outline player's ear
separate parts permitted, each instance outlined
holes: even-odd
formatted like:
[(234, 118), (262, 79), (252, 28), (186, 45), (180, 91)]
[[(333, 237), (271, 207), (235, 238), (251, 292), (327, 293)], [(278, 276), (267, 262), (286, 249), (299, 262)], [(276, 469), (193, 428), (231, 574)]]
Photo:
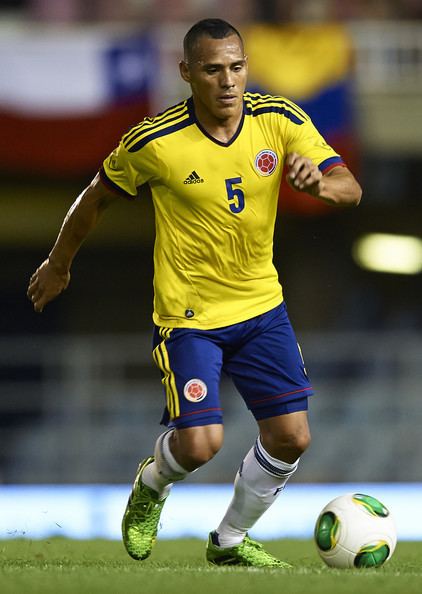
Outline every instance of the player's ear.
[(244, 56), (246, 71), (248, 71), (248, 67), (249, 65), (248, 60), (248, 56), (246, 55)]
[(183, 80), (186, 82), (190, 83), (190, 74), (188, 65), (185, 61), (181, 61), (179, 64), (180, 73)]

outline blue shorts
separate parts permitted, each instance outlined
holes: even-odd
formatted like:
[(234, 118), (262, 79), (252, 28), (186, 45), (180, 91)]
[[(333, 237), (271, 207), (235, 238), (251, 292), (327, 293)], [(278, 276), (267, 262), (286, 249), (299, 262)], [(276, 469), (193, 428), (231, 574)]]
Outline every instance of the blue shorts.
[(153, 357), (161, 372), (166, 398), (166, 406), (162, 421), (166, 426), (179, 428), (222, 423), (223, 418), (219, 395), (220, 379), (223, 371), (230, 377), (253, 415), (258, 420), (307, 409), (307, 397), (313, 394), (305, 368), (301, 352), (288, 317), (285, 304), (283, 303), (268, 312), (243, 322), (221, 328), (208, 330), (154, 327)]

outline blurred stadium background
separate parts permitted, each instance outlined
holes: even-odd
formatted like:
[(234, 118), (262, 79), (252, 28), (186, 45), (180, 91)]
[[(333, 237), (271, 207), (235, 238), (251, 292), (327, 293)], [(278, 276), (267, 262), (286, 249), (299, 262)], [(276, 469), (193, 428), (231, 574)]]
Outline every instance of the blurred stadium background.
[[(364, 188), (363, 205), (352, 211), (331, 210), (302, 195), (282, 194), (274, 257), (285, 289), (287, 303), (317, 394), (312, 401), (313, 444), (277, 508), (286, 518), (270, 517), (262, 534), (271, 536), (293, 517), (302, 534), (308, 534), (316, 512), (330, 497), (364, 484), (381, 498), (389, 497), (401, 516), (402, 537), (422, 538), (420, 514), (410, 517), (422, 495), (421, 433), (422, 409), (422, 202), (420, 178), (422, 163), (422, 3), (418, 0), (363, 0), (347, 3), (337, 0), (231, 0), (91, 0), (1, 0), (0, 5), (0, 175), (0, 244), (3, 257), (0, 279), (0, 538), (25, 534), (31, 537), (53, 533), (93, 536), (101, 512), (105, 536), (117, 537), (120, 515), (138, 459), (148, 453), (158, 432), (163, 398), (150, 352), (153, 215), (147, 195), (130, 204), (122, 202), (107, 214), (74, 263), (72, 284), (64, 295), (37, 316), (25, 296), (28, 277), (48, 253), (67, 209), (130, 125), (185, 97), (188, 91), (179, 79), (177, 66), (183, 35), (192, 22), (210, 15), (226, 18), (244, 32), (250, 63), (250, 88), (286, 95), (303, 106), (356, 173)], [(167, 519), (176, 537), (181, 515), (185, 526), (201, 523), (189, 508), (211, 505), (216, 512), (218, 496), (229, 497), (227, 486), (255, 436), (254, 424), (230, 384), (223, 383), (226, 431), (225, 446), (218, 456), (179, 490)]]

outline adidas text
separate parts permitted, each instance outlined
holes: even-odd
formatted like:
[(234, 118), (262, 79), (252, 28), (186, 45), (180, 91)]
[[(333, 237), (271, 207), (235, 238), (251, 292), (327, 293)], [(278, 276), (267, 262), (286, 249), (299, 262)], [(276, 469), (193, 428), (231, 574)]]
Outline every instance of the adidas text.
[(192, 173), (185, 179), (183, 183), (186, 184), (191, 184), (204, 183), (204, 179), (199, 176), (196, 171), (192, 171)]
[(204, 179), (200, 178), (202, 179), (188, 179), (184, 180), (183, 184), (191, 184), (204, 183)]

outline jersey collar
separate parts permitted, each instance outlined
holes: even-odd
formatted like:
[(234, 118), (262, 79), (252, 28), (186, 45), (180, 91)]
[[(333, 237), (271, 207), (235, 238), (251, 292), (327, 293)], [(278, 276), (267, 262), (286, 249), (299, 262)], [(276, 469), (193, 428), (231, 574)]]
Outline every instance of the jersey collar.
[(209, 139), (216, 144), (223, 147), (227, 147), (231, 145), (236, 139), (239, 135), (243, 127), (244, 120), (245, 116), (245, 104), (243, 100), (243, 107), (242, 116), (237, 129), (231, 139), (227, 142), (222, 142), (215, 138), (206, 131), (202, 126), (196, 117), (193, 99), (192, 96), (188, 98), (187, 103), (188, 111), (191, 118), (202, 133)]

